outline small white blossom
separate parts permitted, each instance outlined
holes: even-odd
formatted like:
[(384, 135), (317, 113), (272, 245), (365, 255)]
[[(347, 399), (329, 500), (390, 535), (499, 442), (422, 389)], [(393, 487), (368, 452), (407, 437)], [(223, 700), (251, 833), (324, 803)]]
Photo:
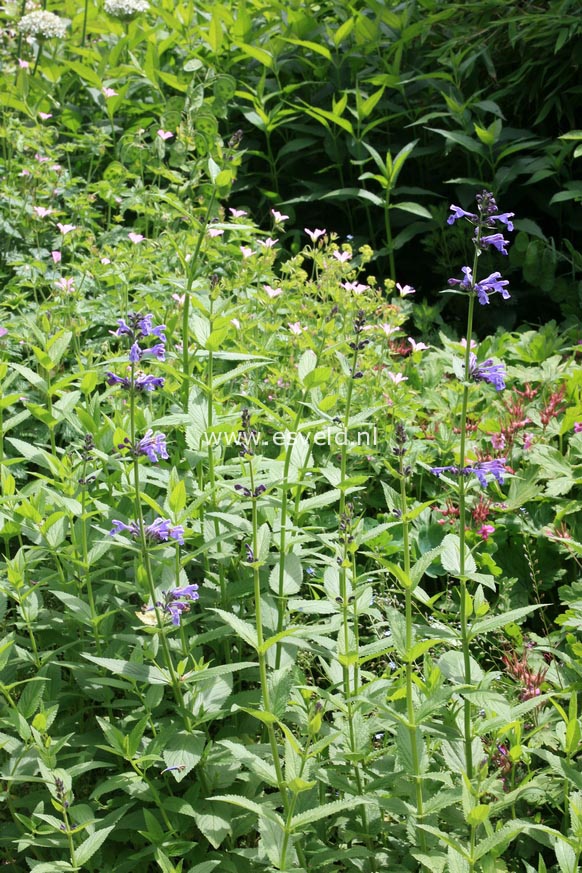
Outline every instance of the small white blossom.
[(66, 35), (68, 25), (68, 21), (52, 13), (45, 10), (31, 12), (21, 18), (18, 24), (18, 29), (22, 34), (39, 39), (47, 39), (56, 38), (63, 39)]
[(149, 3), (145, 0), (105, 0), (104, 7), (105, 11), (111, 15), (123, 19), (130, 19), (142, 12), (146, 12), (149, 8)]

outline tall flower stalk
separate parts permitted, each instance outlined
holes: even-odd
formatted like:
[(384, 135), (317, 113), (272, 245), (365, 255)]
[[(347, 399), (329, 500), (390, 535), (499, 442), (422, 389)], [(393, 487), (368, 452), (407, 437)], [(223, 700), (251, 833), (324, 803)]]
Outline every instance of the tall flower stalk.
[[(500, 224), (513, 231), (512, 213), (499, 213), (495, 199), (490, 192), (484, 191), (477, 198), (477, 213), (470, 213), (453, 204), (448, 221), (449, 225), (460, 219), (465, 220), (474, 227), (473, 241), (474, 249), (473, 265), (462, 267), (463, 279), (449, 279), (449, 285), (458, 287), (468, 294), (468, 308), (460, 422), (459, 469), (458, 491), (459, 497), (459, 567), (460, 631), (465, 686), (470, 687), (472, 682), (468, 619), (470, 599), (467, 588), (466, 559), (466, 531), (467, 513), (466, 496), (467, 486), (466, 477), (468, 472), (474, 471), (482, 484), (485, 472), (491, 472), (498, 480), (501, 474), (499, 468), (483, 470), (484, 464), (466, 467), (467, 433), (467, 418), (472, 381), (490, 381), (500, 391), (504, 386), (503, 380), (492, 374), (490, 362), (478, 369), (471, 347), (476, 300), (482, 305), (488, 305), (491, 294), (499, 293), (503, 299), (508, 299), (507, 283), (497, 271), (482, 280), (477, 281), (478, 261), (484, 250), (492, 247), (503, 254), (507, 254), (506, 247), (508, 243), (497, 230)], [(463, 708), (465, 763), (467, 777), (472, 780), (474, 769), (472, 742), (471, 703), (465, 696)]]

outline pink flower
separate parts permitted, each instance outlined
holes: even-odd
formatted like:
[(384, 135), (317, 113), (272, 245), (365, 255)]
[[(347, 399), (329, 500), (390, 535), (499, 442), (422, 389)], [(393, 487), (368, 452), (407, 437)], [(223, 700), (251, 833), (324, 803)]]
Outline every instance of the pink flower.
[(183, 306), (185, 301), (185, 294), (179, 295), (181, 294), (174, 293), (171, 298), (177, 302), (179, 306)]
[(67, 278), (69, 279), (63, 277), (55, 282), (56, 287), (60, 290), (67, 293), (71, 293), (74, 289), (74, 278)]
[(52, 214), (54, 210), (50, 208), (46, 208), (41, 206), (33, 206), (33, 210), (39, 218), (44, 218)]
[(279, 287), (274, 289), (270, 285), (266, 284), (263, 287), (266, 292), (268, 297), (272, 299), (276, 298), (283, 293), (282, 288)]
[(370, 288), (368, 285), (362, 284), (355, 282), (345, 282), (341, 283), (341, 287), (348, 291), (352, 291), (354, 294), (359, 295)]
[(62, 166), (59, 164), (52, 164), (50, 168), (52, 171), (59, 172), (62, 170)]
[(100, 260), (101, 263), (105, 265), (107, 265), (111, 263), (110, 259), (107, 257), (102, 257)]
[(117, 93), (113, 88), (107, 87), (103, 87), (102, 89), (102, 93), (106, 99), (108, 99), (118, 95), (118, 91)]
[(409, 285), (401, 286), (400, 283), (396, 283), (396, 287), (398, 290), (401, 297), (404, 297), (416, 293), (415, 289)]
[(412, 348), (412, 352), (420, 351), (428, 349), (428, 346), (422, 342), (417, 342), (412, 338), (408, 336), (408, 340)]
[(29, 170), (27, 169), (23, 169), (20, 173), (19, 175), (22, 177), (30, 176), (31, 174)]
[(524, 451), (526, 451), (530, 449), (533, 443), (533, 438), (534, 440), (533, 434), (529, 433), (525, 433), (524, 436), (523, 443), (523, 447)]
[(45, 121), (53, 117), (51, 113), (39, 112), (39, 116), (41, 120)]
[(165, 131), (162, 129), (158, 129), (157, 134), (161, 139), (165, 141), (173, 137), (174, 135), (173, 133), (169, 131)]
[(266, 248), (272, 248), (277, 244), (278, 240), (269, 237), (264, 240), (265, 241), (259, 240), (257, 240), (257, 244), (258, 244)]
[(245, 259), (253, 255), (254, 253), (250, 247), (242, 246), (240, 248), (242, 254)]
[(1, 337), (5, 336), (8, 332), (7, 328), (3, 327), (0, 327), (0, 337)]
[(406, 377), (401, 373), (396, 373), (388, 372), (387, 374), (388, 376), (394, 384), (398, 384), (409, 379)]
[(233, 218), (239, 218), (244, 217), (248, 214), (245, 210), (241, 210), (234, 208), (230, 207), (229, 210)]
[(224, 230), (223, 229), (215, 228), (210, 227), (208, 230), (208, 235), (213, 238), (218, 237), (224, 234)]
[(350, 251), (341, 251), (335, 250), (333, 253), (333, 257), (340, 262), (343, 263), (351, 259), (352, 255)]
[(575, 422), (574, 425), (574, 431), (575, 433), (579, 433), (582, 432), (582, 422)]
[(399, 330), (399, 328), (395, 326), (393, 326), (387, 323), (385, 323), (381, 325), (381, 329), (383, 330), (387, 337), (388, 337)]
[(504, 434), (500, 433), (495, 433), (491, 435), (491, 444), (495, 450), (501, 450), (505, 448), (506, 442)]
[(311, 238), (312, 244), (315, 244), (318, 238), (326, 234), (326, 229), (319, 229), (311, 230), (304, 228), (305, 233)]
[(240, 326), (240, 322), (237, 318), (233, 318), (232, 320), (231, 318), (231, 323), (236, 329), (240, 329), (241, 325)]
[(64, 236), (76, 229), (77, 226), (74, 225), (57, 223), (57, 227), (62, 235)]
[(491, 525), (483, 524), (477, 532), (480, 537), (485, 541), (487, 540), (490, 535), (494, 533), (495, 527)]
[[(464, 348), (466, 348), (467, 344), (467, 342), (466, 338), (462, 338), (460, 342), (460, 345)], [(471, 349), (473, 349), (477, 347), (477, 342), (473, 340), (471, 340)]]
[(18, 58), (18, 60), (19, 68), (24, 69), (28, 69), (30, 65), (28, 61), (24, 60), (25, 59)]
[(136, 245), (141, 243), (145, 238), (142, 234), (137, 233), (133, 232), (129, 232), (127, 235), (129, 240), (134, 244)]
[(36, 153), (35, 156), (35, 160), (40, 163), (44, 163), (50, 161), (50, 158), (40, 155), (40, 153)]
[(51, 251), (51, 255), (54, 263), (57, 264), (61, 262), (62, 256), (61, 252), (57, 250)]
[(303, 329), (299, 321), (294, 323), (288, 323), (288, 326), (291, 333), (295, 335), (299, 335), (303, 333), (304, 327)]
[(290, 218), (289, 217), (289, 216), (282, 213), (272, 208), (271, 212), (275, 221), (275, 223), (280, 223)]

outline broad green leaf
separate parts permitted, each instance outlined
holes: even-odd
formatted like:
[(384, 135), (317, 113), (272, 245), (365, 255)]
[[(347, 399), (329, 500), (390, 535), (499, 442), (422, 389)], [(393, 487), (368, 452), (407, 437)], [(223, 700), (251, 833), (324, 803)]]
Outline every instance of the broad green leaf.
[(290, 828), (292, 832), (302, 831), (305, 826), (330, 817), (346, 810), (353, 810), (362, 804), (373, 804), (372, 800), (358, 797), (350, 797), (352, 798), (327, 803), (305, 812), (294, 816), (291, 821)]
[(269, 584), (272, 590), (277, 594), (285, 596), (290, 596), (296, 594), (300, 591), (303, 578), (303, 572), (300, 558), (292, 552), (280, 557), (278, 561), (274, 566), (269, 577)]
[[(458, 535), (454, 534), (447, 534), (444, 538), (441, 545), (441, 562), (444, 570), (451, 575), (458, 577), (461, 575), (460, 546), (460, 539)], [(464, 570), (465, 574), (476, 572), (477, 568), (474, 560), (467, 546), (465, 546), (465, 565)]]
[(242, 639), (254, 648), (258, 649), (258, 642), (257, 633), (254, 627), (249, 623), (231, 613), (218, 608), (213, 608), (212, 611), (218, 614), (225, 623), (229, 625), (234, 632)]
[(205, 735), (198, 731), (188, 733), (182, 731), (173, 735), (164, 743), (163, 756), (167, 768), (178, 768), (171, 770), (172, 775), (177, 782), (181, 782), (190, 773), (200, 760), (205, 746)]
[(166, 685), (171, 684), (169, 676), (158, 667), (135, 663), (120, 659), (104, 658), (91, 655), (87, 653), (82, 653), (82, 657), (115, 674), (134, 681), (147, 683), (153, 685)]
[(115, 829), (115, 824), (96, 831), (88, 837), (75, 850), (75, 860), (78, 865), (84, 866), (105, 841), (110, 833)]

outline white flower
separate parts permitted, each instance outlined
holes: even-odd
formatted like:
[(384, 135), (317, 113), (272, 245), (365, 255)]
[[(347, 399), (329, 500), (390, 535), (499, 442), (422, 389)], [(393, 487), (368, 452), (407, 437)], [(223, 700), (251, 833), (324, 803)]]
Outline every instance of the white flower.
[(105, 0), (104, 7), (105, 11), (111, 15), (123, 19), (129, 19), (142, 12), (146, 12), (149, 8), (149, 3), (145, 0)]
[(40, 39), (47, 39), (56, 38), (63, 39), (66, 35), (68, 25), (68, 21), (52, 13), (45, 10), (31, 12), (19, 20), (18, 29), (22, 34)]

